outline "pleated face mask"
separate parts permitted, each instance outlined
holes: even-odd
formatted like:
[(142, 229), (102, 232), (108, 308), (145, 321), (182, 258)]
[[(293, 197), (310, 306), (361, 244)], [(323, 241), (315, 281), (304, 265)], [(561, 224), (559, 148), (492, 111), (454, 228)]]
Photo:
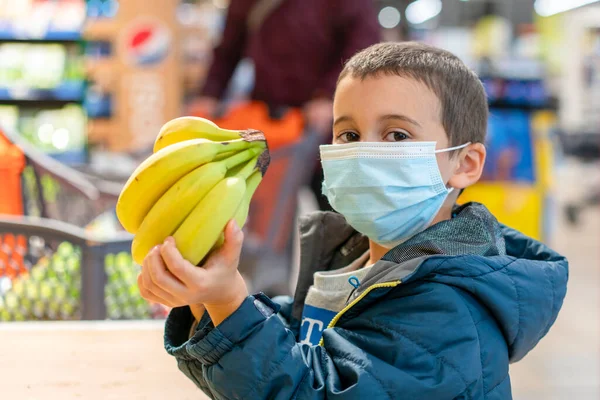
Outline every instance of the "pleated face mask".
[(436, 159), (436, 153), (451, 151), (467, 147), (470, 143), (459, 146), (435, 151), (436, 142), (356, 142), (345, 144), (320, 146), (321, 161), (324, 173), (323, 192), (327, 197), (332, 207), (346, 218), (347, 222), (356, 230), (382, 246), (392, 248), (414, 235), (426, 229), (431, 223), (441, 208), (446, 198), (453, 189), (448, 189), (443, 181)]

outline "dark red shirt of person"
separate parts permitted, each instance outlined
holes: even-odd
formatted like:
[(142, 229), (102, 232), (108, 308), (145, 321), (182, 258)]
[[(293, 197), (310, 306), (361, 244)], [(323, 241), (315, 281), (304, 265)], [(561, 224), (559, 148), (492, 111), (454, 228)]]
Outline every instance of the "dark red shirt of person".
[(221, 42), (214, 50), (213, 61), (202, 92), (203, 96), (221, 98), (238, 63), (242, 58), (249, 57), (253, 60), (255, 71), (255, 81), (252, 98), (276, 106), (288, 106), (299, 107), (312, 99), (332, 97), (338, 76), (345, 61), (358, 51), (380, 41), (380, 29), (377, 19), (373, 0), (284, 0), (265, 19), (255, 32), (249, 32), (246, 22), (250, 11), (258, 0), (232, 0), (228, 10), (225, 27)]

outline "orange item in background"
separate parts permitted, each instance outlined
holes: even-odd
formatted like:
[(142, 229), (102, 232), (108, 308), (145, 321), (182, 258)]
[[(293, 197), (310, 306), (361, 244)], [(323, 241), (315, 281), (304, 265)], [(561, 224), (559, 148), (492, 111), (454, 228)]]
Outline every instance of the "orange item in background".
[(260, 102), (249, 102), (232, 107), (223, 118), (217, 119), (209, 118), (221, 128), (234, 130), (255, 129), (261, 130), (264, 133), (271, 151), (288, 144), (294, 143), (300, 139), (304, 130), (304, 121), (302, 110), (293, 108), (288, 109), (280, 119), (272, 119), (269, 114), (268, 106), (264, 103)]
[(0, 131), (0, 214), (23, 215), (23, 203), (21, 181), (21, 175), (25, 165), (25, 157), (21, 150), (10, 142)]
[(28, 269), (25, 263), (25, 256), (27, 253), (27, 238), (23, 235), (16, 236), (8, 233), (3, 235), (0, 234), (0, 277), (4, 276), (13, 279), (19, 277), (20, 275), (28, 273)]

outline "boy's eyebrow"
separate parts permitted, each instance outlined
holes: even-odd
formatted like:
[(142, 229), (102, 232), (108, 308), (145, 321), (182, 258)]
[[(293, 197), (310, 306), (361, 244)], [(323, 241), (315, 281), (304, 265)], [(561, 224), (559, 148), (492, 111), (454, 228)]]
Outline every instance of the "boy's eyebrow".
[(393, 119), (402, 120), (406, 122), (410, 123), (416, 126), (421, 127), (421, 126), (418, 122), (411, 118), (403, 115), (397, 114), (388, 114), (381, 117), (380, 118), (381, 121)]
[[(407, 116), (398, 114), (388, 114), (378, 118), (382, 121), (389, 120), (402, 120), (406, 122), (410, 123), (418, 127), (422, 127), (421, 126), (418, 122), (411, 118)], [(353, 121), (353, 118), (349, 116), (341, 116), (336, 119), (333, 124), (334, 126), (340, 123), (345, 122)]]
[(334, 126), (340, 123), (345, 122), (353, 121), (353, 118), (349, 116), (342, 116), (335, 119), (335, 120), (333, 124)]

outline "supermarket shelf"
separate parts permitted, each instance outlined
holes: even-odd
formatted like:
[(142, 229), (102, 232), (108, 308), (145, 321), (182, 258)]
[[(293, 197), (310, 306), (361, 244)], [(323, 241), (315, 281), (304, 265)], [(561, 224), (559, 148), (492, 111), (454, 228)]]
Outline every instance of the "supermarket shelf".
[(52, 109), (59, 108), (66, 105), (71, 104), (75, 104), (80, 105), (82, 101), (78, 100), (62, 100), (54, 99), (52, 100), (0, 100), (0, 106), (5, 106), (7, 105), (20, 107), (25, 108), (48, 109)]
[(16, 33), (10, 30), (0, 30), (0, 41), (5, 42), (77, 42), (82, 40), (81, 32), (57, 31), (50, 31), (39, 37), (23, 36)]
[(485, 83), (498, 81), (511, 82), (535, 83), (540, 83), (544, 82), (544, 78), (540, 76), (535, 76), (525, 77), (527, 76), (519, 77), (507, 77), (498, 75), (496, 76), (484, 75), (480, 75), (480, 80)]
[(69, 150), (71, 151), (66, 151), (58, 153), (48, 153), (49, 156), (62, 163), (68, 165), (77, 165), (84, 164), (88, 162), (88, 153), (84, 150)]
[(502, 100), (493, 100), (489, 102), (489, 109), (508, 109), (530, 111), (536, 111), (547, 110), (554, 111), (558, 110), (558, 104), (555, 99), (551, 99), (543, 104), (528, 103), (522, 102), (522, 103), (510, 101)]
[(67, 81), (52, 89), (44, 89), (21, 87), (14, 87), (10, 88), (4, 87), (0, 87), (0, 103), (27, 103), (32, 102), (37, 103), (60, 102), (82, 102), (85, 94), (85, 82), (81, 81)]

